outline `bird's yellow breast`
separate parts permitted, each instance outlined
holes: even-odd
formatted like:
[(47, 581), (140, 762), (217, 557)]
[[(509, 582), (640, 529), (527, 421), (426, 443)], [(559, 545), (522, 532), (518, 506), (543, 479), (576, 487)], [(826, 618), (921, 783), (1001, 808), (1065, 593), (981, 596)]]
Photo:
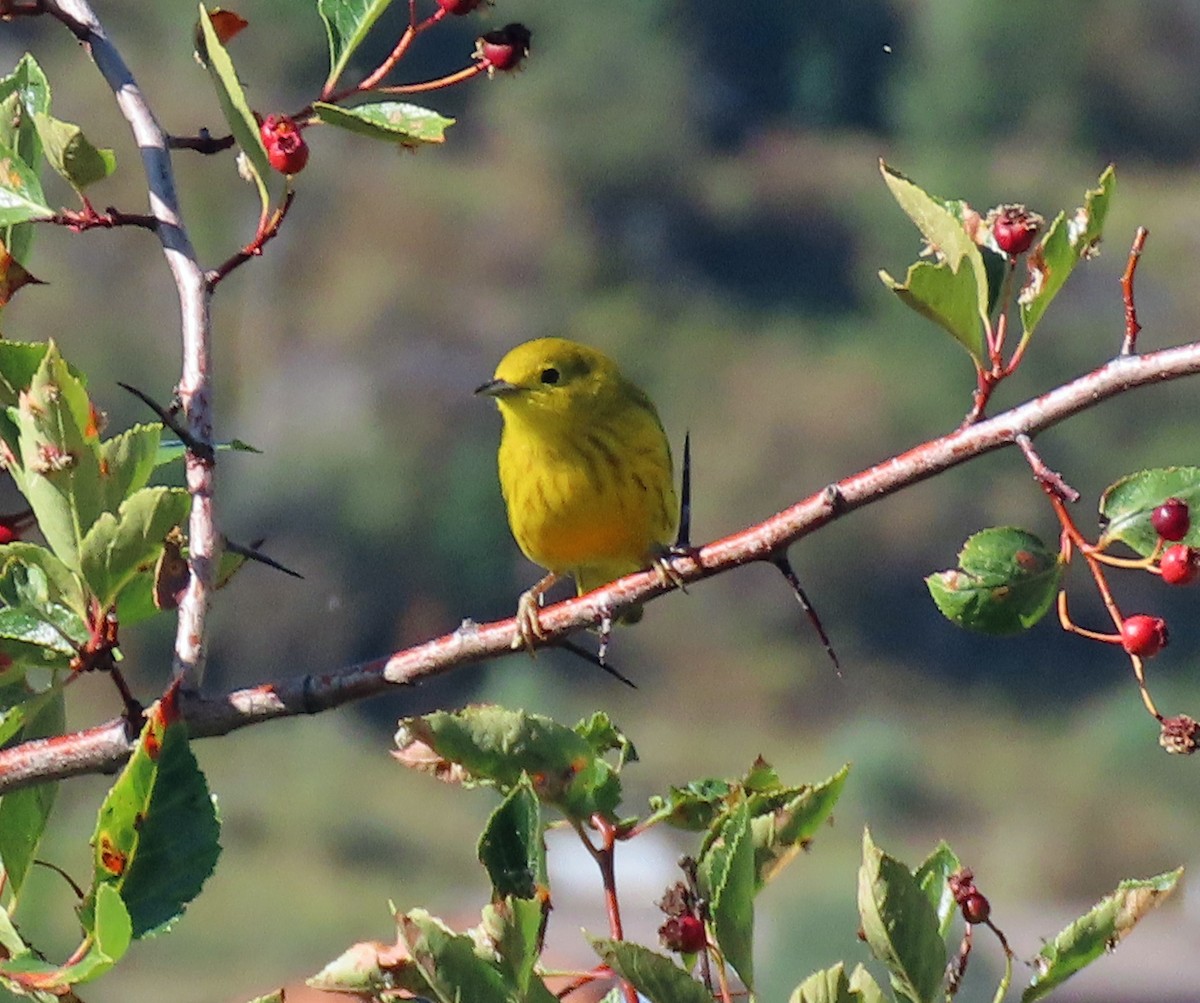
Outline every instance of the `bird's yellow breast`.
[(513, 533), (524, 554), (548, 570), (575, 575), (581, 592), (587, 591), (612, 579), (646, 566), (661, 549), (673, 542), (678, 516), (668, 443), (654, 411), (640, 408), (561, 436), (543, 428), (534, 434), (516, 419), (507, 419), (499, 453), (499, 474)]

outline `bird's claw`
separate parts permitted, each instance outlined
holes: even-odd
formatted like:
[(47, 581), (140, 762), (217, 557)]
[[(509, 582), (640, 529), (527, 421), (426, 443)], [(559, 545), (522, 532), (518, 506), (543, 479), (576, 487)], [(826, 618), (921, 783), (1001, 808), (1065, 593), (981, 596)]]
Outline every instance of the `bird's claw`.
[(545, 634), (540, 625), (539, 614), (541, 595), (531, 589), (521, 594), (515, 616), (517, 632), (511, 644), (512, 649), (517, 650), (524, 648), (534, 655), (536, 642), (545, 640)]
[(651, 567), (662, 585), (666, 587), (674, 587), (687, 594), (686, 581), (674, 567), (672, 562), (674, 558), (681, 557), (697, 560), (698, 548), (676, 545), (666, 548), (652, 560)]

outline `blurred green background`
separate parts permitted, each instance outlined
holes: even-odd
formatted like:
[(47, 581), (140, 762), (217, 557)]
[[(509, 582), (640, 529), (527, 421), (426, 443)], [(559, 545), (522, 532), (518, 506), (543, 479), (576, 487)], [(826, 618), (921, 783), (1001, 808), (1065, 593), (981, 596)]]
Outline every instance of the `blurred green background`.
[[(919, 249), (918, 235), (879, 182), (880, 156), (934, 192), (986, 207), (1018, 200), (1049, 216), (1075, 206), (1111, 160), (1119, 177), (1102, 256), (1075, 274), (994, 412), (1097, 366), (1117, 351), (1124, 325), (1118, 280), (1136, 225), (1152, 231), (1137, 285), (1146, 351), (1193, 338), (1200, 299), (1200, 3), (1190, 0), (964, 3), (960, 0), (860, 0), (854, 4), (500, 0), (492, 12), (447, 23), (418, 40), (397, 78), (424, 79), (463, 66), (480, 31), (519, 19), (534, 31), (527, 71), (427, 96), (426, 104), (459, 119), (444, 147), (412, 155), (326, 128), (308, 132), (313, 154), (282, 236), (221, 286), (214, 305), (217, 435), (248, 440), (264, 454), (221, 457), (218, 491), (223, 528), (307, 575), (303, 583), (251, 566), (216, 603), (207, 686), (212, 691), (349, 665), (476, 621), (505, 617), (537, 574), (510, 541), (494, 471), (499, 417), (471, 393), (509, 347), (530, 337), (559, 333), (601, 346), (651, 393), (675, 442), (692, 432), (695, 541), (735, 532), (831, 482), (958, 425), (975, 382), (966, 353), (887, 294), (875, 272), (902, 274)], [(956, 630), (936, 613), (921, 578), (951, 564), (964, 538), (985, 525), (1018, 523), (1053, 541), (1057, 526), (1019, 453), (995, 454), (845, 518), (793, 549), (792, 558), (844, 661), (840, 678), (773, 570), (749, 567), (653, 603), (642, 626), (616, 637), (615, 659), (637, 692), (566, 656), (512, 657), (319, 718), (271, 725), (196, 746), (225, 818), (224, 855), (205, 892), (170, 937), (136, 946), (126, 964), (83, 994), (88, 1001), (240, 999), (313, 972), (354, 940), (390, 937), (387, 900), (472, 924), (487, 892), (473, 844), (494, 798), (403, 773), (387, 756), (396, 717), (486, 699), (550, 713), (569, 723), (602, 707), (633, 737), (644, 760), (626, 773), (629, 812), (670, 783), (742, 772), (760, 752), (796, 783), (855, 764), (835, 824), (762, 898), (758, 960), (764, 1000), (780, 999), (814, 967), (863, 956), (853, 904), (861, 830), (913, 864), (945, 837), (974, 869), (998, 922), (1023, 957), (1118, 881), (1196, 861), (1198, 764), (1163, 755), (1121, 654), (1041, 625), (1024, 638), (992, 641)], [(6, 338), (56, 338), (118, 430), (147, 416), (116, 379), (167, 399), (179, 372), (178, 308), (160, 252), (146, 233), (41, 231), (30, 268), (50, 286), (23, 292), (3, 315)], [(1043, 458), (1081, 492), (1080, 525), (1107, 483), (1142, 466), (1200, 463), (1194, 380), (1125, 396), (1040, 437)], [(221, 128), (216, 102), (191, 54), (192, 3), (97, 5), (164, 125), (177, 134)], [(2, 67), (32, 48), (54, 85), (54, 112), (118, 151), (119, 174), (94, 190), (94, 202), (136, 211), (145, 204), (136, 152), (92, 66), (58, 25), (25, 18), (0, 29)], [(1200, 907), (1186, 889), (1117, 952), (1065, 987), (1062, 1000), (1191, 1000), (1200, 971)], [(230, 48), (258, 112), (295, 111), (324, 79), (326, 38), (314, 5), (287, 0), (243, 0), (235, 7), (252, 25)], [(214, 266), (252, 236), (256, 208), (230, 157), (175, 157), (187, 219), (203, 261)], [(1129, 573), (1113, 579), (1123, 606), (1168, 616), (1173, 646), (1149, 668), (1163, 710), (1198, 712), (1196, 595)], [(593, 866), (559, 841), (552, 946), (557, 961), (583, 961), (578, 928), (604, 929)], [(617, 864), (631, 931), (653, 940), (656, 901), (687, 841), (630, 845)], [(81, 876), (103, 779), (65, 784), (56, 834), (43, 853)], [(132, 683), (148, 697), (166, 682), (172, 623), (123, 637)], [(49, 950), (72, 947), (63, 882), (37, 873), (29, 931)], [(108, 719), (119, 709), (105, 680), (84, 679), (71, 692), (72, 726)], [(979, 937), (963, 1001), (989, 999), (1000, 952)], [(386, 54), (408, 5), (397, 3), (355, 65), (363, 73)], [(1071, 575), (1075, 619), (1100, 628), (1105, 617), (1077, 568)]]

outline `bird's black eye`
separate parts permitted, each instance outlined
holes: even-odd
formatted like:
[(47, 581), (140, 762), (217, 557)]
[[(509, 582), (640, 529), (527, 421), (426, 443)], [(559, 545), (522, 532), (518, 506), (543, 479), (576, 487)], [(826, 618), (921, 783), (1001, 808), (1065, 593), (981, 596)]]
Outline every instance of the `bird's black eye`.
[(560, 377), (560, 373), (558, 369), (553, 367), (548, 367), (543, 369), (540, 375), (540, 379), (543, 384), (550, 385), (558, 384)]

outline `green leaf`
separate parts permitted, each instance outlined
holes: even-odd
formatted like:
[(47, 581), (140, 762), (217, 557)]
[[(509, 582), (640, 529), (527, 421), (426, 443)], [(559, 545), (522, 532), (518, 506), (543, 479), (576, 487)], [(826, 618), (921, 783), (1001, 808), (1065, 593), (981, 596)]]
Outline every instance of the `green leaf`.
[(8, 408), (18, 406), (20, 391), (28, 389), (47, 355), (51, 342), (26, 343), (4, 340), (0, 340), (0, 407)]
[(19, 461), (9, 464), (9, 471), (34, 511), (39, 529), (54, 552), (68, 567), (78, 567), (78, 543), (102, 510), (98, 439), (92, 424), (90, 403), (83, 383), (67, 366), (56, 346), (51, 342), (15, 412), (19, 439)]
[[(53, 807), (58, 786), (56, 782), (47, 782), (16, 790), (0, 797), (0, 857), (12, 896), (11, 903), (17, 900), (43, 834), (48, 819)], [(21, 732), (21, 741), (60, 735), (65, 731), (65, 707), (60, 688), (48, 693), (46, 699), (36, 701), (36, 710), (29, 715)]]
[(365, 38), (371, 27), (390, 4), (392, 0), (318, 0), (318, 10), (325, 24), (329, 41), (330, 71), (324, 88), (326, 93), (331, 90), (345, 68), (351, 56)]
[(182, 523), (190, 509), (190, 497), (185, 489), (158, 486), (139, 490), (122, 503), (116, 515), (106, 512), (97, 519), (80, 544), (80, 571), (90, 590), (104, 609), (110, 608), (135, 577), (152, 574), (168, 532)]
[(162, 430), (160, 424), (141, 424), (132, 427), (99, 444), (99, 467), (102, 480), (103, 506), (105, 511), (117, 511), (124, 500), (147, 484), (155, 468)]
[(112, 150), (97, 148), (88, 140), (79, 126), (56, 119), (45, 113), (37, 113), (34, 117), (35, 124), (43, 145), (46, 157), (53, 169), (78, 191), (109, 176), (116, 168), (115, 155)]
[(962, 220), (963, 202), (953, 203), (935, 198), (881, 161), (880, 168), (884, 180), (896, 201), (917, 226), (925, 240), (939, 255), (938, 263), (922, 262), (910, 267), (905, 283), (898, 283), (884, 271), (879, 277), (907, 304), (945, 329), (966, 348), (979, 365), (984, 363), (984, 334), (991, 301), (987, 271), (979, 248), (965, 228)]
[(849, 984), (852, 992), (859, 994), (862, 1003), (886, 1003), (884, 993), (868, 970), (860, 964), (855, 967), (850, 976)]
[(870, 990), (857, 989), (852, 986), (844, 971), (844, 963), (840, 962), (828, 969), (814, 973), (795, 989), (789, 999), (789, 1003), (867, 1003), (876, 999), (881, 1003), (883, 999), (882, 993), (866, 971), (859, 966), (855, 973), (861, 983), (865, 977), (874, 987), (875, 996), (870, 995)]
[(946, 962), (946, 949), (938, 927), (938, 917), (915, 877), (903, 864), (879, 850), (872, 841), (869, 830), (864, 830), (863, 863), (859, 871), (858, 904), (863, 934), (871, 950), (888, 968), (893, 988), (900, 998), (917, 1003), (932, 1003), (940, 998)]
[(454, 119), (445, 117), (430, 109), (402, 102), (384, 101), (345, 108), (322, 102), (313, 103), (314, 112), (320, 121), (370, 138), (393, 142), (409, 148), (443, 143), (445, 130), (455, 123)]
[[(1103, 531), (1098, 544), (1102, 549), (1119, 540), (1142, 556), (1148, 556), (1158, 544), (1158, 535), (1150, 521), (1152, 511), (1172, 496), (1187, 502), (1190, 511), (1200, 513), (1200, 467), (1171, 467), (1139, 471), (1121, 479), (1105, 490), (1099, 508)], [(1200, 515), (1192, 519), (1190, 528), (1182, 542), (1190, 546), (1200, 546)]]
[(1079, 262), (1093, 255), (1101, 238), (1105, 219), (1115, 186), (1115, 169), (1110, 165), (1099, 178), (1099, 186), (1086, 192), (1084, 206), (1076, 209), (1069, 219), (1064, 212), (1058, 215), (1042, 240), (1027, 258), (1028, 279), (1018, 298), (1024, 333), (1023, 339), (1030, 337), (1049, 305)]
[(943, 840), (914, 872), (915, 879), (937, 914), (940, 934), (944, 937), (948, 934), (951, 922), (958, 913), (959, 909), (949, 888), (948, 880), (950, 876), (962, 870), (961, 863), (951, 848)]
[(55, 215), (46, 202), (36, 171), (28, 165), (7, 145), (0, 144), (0, 226), (11, 226), (32, 220), (48, 218)]
[(457, 934), (423, 910), (414, 910), (399, 919), (400, 938), (407, 946), (411, 959), (428, 985), (430, 994), (436, 1001), (470, 1001), (474, 1003), (509, 1003), (511, 997), (506, 981), (495, 965), (477, 954), (475, 942), (466, 934)]
[(487, 871), (493, 887), (493, 898), (500, 899), (513, 896), (531, 900), (537, 893), (538, 887), (546, 884), (546, 862), (539, 802), (527, 777), (523, 777), (491, 815), (478, 843), (478, 856)]
[(401, 720), (395, 738), (398, 750), (393, 754), (402, 764), (466, 786), (488, 785), (509, 793), (527, 774), (540, 801), (554, 805), (570, 818), (585, 821), (597, 813), (612, 819), (620, 799), (620, 778), (612, 765), (594, 753), (587, 740), (574, 731), (542, 716), (483, 704), (452, 713), (440, 712)]
[(550, 907), (549, 895), (544, 894), (534, 898), (507, 898), (484, 907), (481, 931), (494, 949), (498, 966), (505, 979), (515, 987), (519, 995), (513, 997), (525, 1003), (543, 1000), (552, 1003), (556, 999), (534, 973), (543, 949), (545, 929)]
[(214, 804), (188, 743), (185, 724), (179, 720), (173, 689), (153, 708), (131, 758), (101, 806), (92, 843), (95, 856), (94, 885), (80, 912), (86, 923), (100, 890), (108, 885), (118, 890), (130, 917), (133, 938), (147, 937), (168, 928), (197, 894), (214, 867), (219, 851), (219, 827)]
[(958, 626), (992, 635), (1016, 634), (1035, 625), (1053, 605), (1064, 568), (1057, 553), (1051, 551), (1033, 534), (1017, 528), (998, 527), (980, 531), (968, 539), (958, 557), (958, 569), (932, 574), (925, 579), (934, 602), (945, 617)]
[(978, 313), (977, 284), (973, 275), (965, 268), (954, 269), (945, 262), (920, 261), (910, 266), (903, 282), (896, 281), (885, 269), (879, 272), (880, 280), (899, 297), (906, 305), (944, 329), (963, 345), (981, 367), (984, 363), (984, 341)]
[(9, 981), (22, 995), (28, 992), (40, 997), (40, 991), (50, 991), (60, 997), (63, 989), (93, 980), (111, 969), (127, 950), (130, 942), (128, 915), (118, 894), (112, 888), (102, 887), (96, 898), (93, 914), (85, 931), (86, 939), (76, 954), (77, 960), (67, 966), (59, 966), (45, 960), (29, 951), (0, 962), (0, 980)]
[(654, 795), (649, 800), (651, 815), (645, 820), (647, 824), (663, 822), (684, 830), (695, 831), (706, 830), (715, 817), (726, 808), (738, 788), (725, 779), (707, 778), (692, 782), (683, 787), (671, 787), (667, 796)]
[(1071, 924), (1045, 945), (1034, 960), (1035, 973), (1022, 995), (1022, 1003), (1032, 1003), (1051, 992), (1072, 975), (1104, 954), (1113, 951), (1119, 943), (1146, 914), (1159, 905), (1175, 888), (1183, 872), (1181, 868), (1148, 879), (1122, 881), (1113, 893), (1103, 899), (1084, 915)]
[(244, 156), (244, 165), (250, 174), (259, 194), (262, 214), (267, 214), (270, 204), (270, 196), (266, 178), (273, 177), (258, 126), (228, 52), (214, 28), (206, 8), (201, 4), (199, 8), (201, 29), (206, 49), (207, 59), (206, 65), (214, 86), (223, 115)]
[(606, 713), (598, 711), (577, 723), (573, 730), (587, 741), (596, 756), (602, 756), (611, 751), (618, 751), (617, 769), (620, 770), (627, 762), (636, 762), (638, 758), (636, 750), (631, 741), (612, 721)]
[[(187, 450), (185, 445), (177, 440), (160, 441), (155, 457), (154, 464), (156, 468), (181, 460), (185, 455)], [(261, 450), (239, 439), (213, 444), (214, 451), (240, 451), (261, 454)]]
[(754, 850), (755, 890), (759, 890), (779, 872), (783, 866), (809, 845), (818, 828), (828, 820), (844, 786), (850, 768), (848, 764), (829, 778), (818, 784), (764, 791), (751, 797), (749, 803)]
[(715, 824), (710, 838), (698, 862), (698, 876), (704, 896), (708, 899), (715, 937), (726, 959), (736, 970), (748, 989), (753, 989), (753, 899), (756, 889), (754, 847), (748, 806), (744, 803), (734, 808)]
[[(34, 121), (34, 114), (48, 112), (50, 104), (50, 92), (48, 82), (43, 72), (31, 54), (25, 53), (12, 73), (0, 79), (0, 145), (14, 151), (20, 160), (35, 171), (42, 157), (42, 147)], [(28, 261), (32, 244), (34, 228), (27, 222), (0, 227), (0, 238), (16, 260), (24, 264)]]
[(640, 994), (653, 1003), (712, 1003), (712, 995), (686, 971), (665, 956), (633, 942), (598, 938), (589, 938), (593, 947), (604, 963), (620, 976), (633, 984)]

